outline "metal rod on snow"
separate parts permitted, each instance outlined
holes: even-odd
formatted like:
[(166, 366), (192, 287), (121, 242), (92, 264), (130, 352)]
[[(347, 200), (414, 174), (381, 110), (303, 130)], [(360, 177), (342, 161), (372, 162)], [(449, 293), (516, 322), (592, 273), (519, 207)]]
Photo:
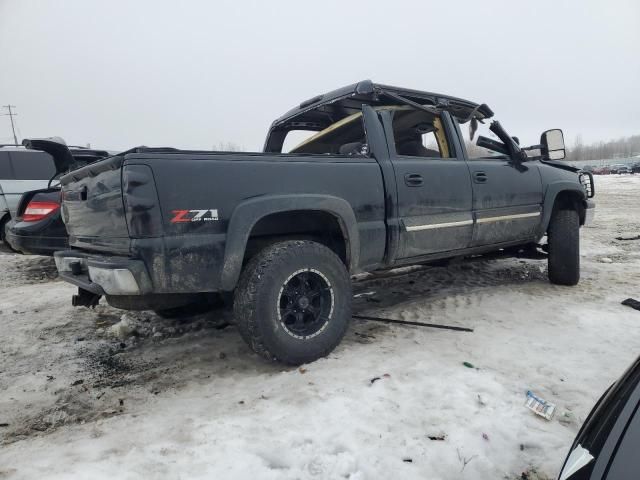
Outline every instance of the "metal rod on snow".
[(394, 319), (385, 318), (379, 317), (374, 317), (358, 315), (352, 315), (353, 318), (363, 320), (391, 323), (406, 325), (426, 327), (432, 328), (443, 329), (466, 332), (475, 332), (471, 328), (437, 324), (417, 322)]

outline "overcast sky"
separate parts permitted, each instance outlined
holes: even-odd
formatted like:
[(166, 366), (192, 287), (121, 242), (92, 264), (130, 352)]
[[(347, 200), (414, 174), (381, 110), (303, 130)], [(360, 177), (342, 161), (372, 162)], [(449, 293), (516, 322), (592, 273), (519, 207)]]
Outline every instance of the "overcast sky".
[[(269, 123), (289, 108), (314, 95), (367, 78), (378, 82), (449, 94), (489, 104), (508, 131), (528, 144), (536, 143), (542, 129), (563, 127), (569, 144), (579, 132), (587, 142), (640, 133), (640, 0), (579, 1), (537, 0), (524, 6), (510, 0), (456, 1), (242, 1), (77, 0), (69, 1), (0, 0), (0, 105), (17, 104), (19, 138), (60, 135), (70, 143), (122, 150), (137, 145), (209, 148), (220, 142), (234, 142), (249, 150), (261, 149)], [(11, 140), (9, 117), (0, 117), (0, 142)]]

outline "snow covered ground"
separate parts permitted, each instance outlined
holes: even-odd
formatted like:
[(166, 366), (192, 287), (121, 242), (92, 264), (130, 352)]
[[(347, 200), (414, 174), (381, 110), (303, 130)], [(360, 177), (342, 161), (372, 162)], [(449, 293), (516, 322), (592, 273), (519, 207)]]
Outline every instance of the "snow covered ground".
[[(576, 288), (553, 286), (546, 281), (546, 261), (523, 259), (476, 260), (443, 267), (419, 268), (385, 276), (369, 276), (356, 283), (356, 292), (377, 292), (357, 299), (355, 308), (363, 314), (472, 327), (471, 333), (355, 321), (341, 346), (327, 358), (298, 369), (269, 364), (250, 353), (233, 328), (218, 329), (220, 312), (182, 322), (163, 320), (150, 313), (126, 314), (101, 304), (95, 311), (69, 306), (74, 288), (58, 280), (50, 259), (0, 254), (0, 479), (64, 478), (369, 479), (516, 479), (525, 471), (538, 471), (527, 478), (555, 478), (575, 434), (596, 399), (640, 352), (640, 312), (619, 304), (627, 297), (640, 298), (640, 241), (615, 240), (640, 234), (640, 176), (596, 178), (598, 210), (594, 226), (582, 229), (582, 281)], [(527, 389), (558, 405), (552, 422), (536, 416), (523, 406)]]

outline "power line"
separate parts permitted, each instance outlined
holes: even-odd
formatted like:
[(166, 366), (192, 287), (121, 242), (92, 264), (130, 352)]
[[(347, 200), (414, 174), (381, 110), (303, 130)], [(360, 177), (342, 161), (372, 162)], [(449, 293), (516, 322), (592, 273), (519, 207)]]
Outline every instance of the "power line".
[(4, 105), (3, 107), (8, 109), (9, 114), (2, 114), (5, 116), (10, 116), (11, 125), (13, 134), (14, 142), (17, 146), (18, 143), (15, 131), (15, 129), (13, 117), (18, 115), (14, 112), (12, 112), (12, 108), (16, 109), (16, 105)]

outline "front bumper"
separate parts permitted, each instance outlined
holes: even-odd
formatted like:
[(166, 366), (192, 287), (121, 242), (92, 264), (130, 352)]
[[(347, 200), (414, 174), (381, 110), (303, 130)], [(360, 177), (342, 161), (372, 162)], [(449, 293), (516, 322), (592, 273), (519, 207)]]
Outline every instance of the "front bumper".
[(592, 224), (595, 216), (595, 202), (589, 199), (586, 201), (585, 218), (583, 225), (588, 225)]
[(143, 295), (152, 292), (152, 284), (143, 261), (123, 257), (100, 255), (92, 255), (74, 250), (57, 251), (54, 256), (60, 278), (83, 289), (99, 295)]

